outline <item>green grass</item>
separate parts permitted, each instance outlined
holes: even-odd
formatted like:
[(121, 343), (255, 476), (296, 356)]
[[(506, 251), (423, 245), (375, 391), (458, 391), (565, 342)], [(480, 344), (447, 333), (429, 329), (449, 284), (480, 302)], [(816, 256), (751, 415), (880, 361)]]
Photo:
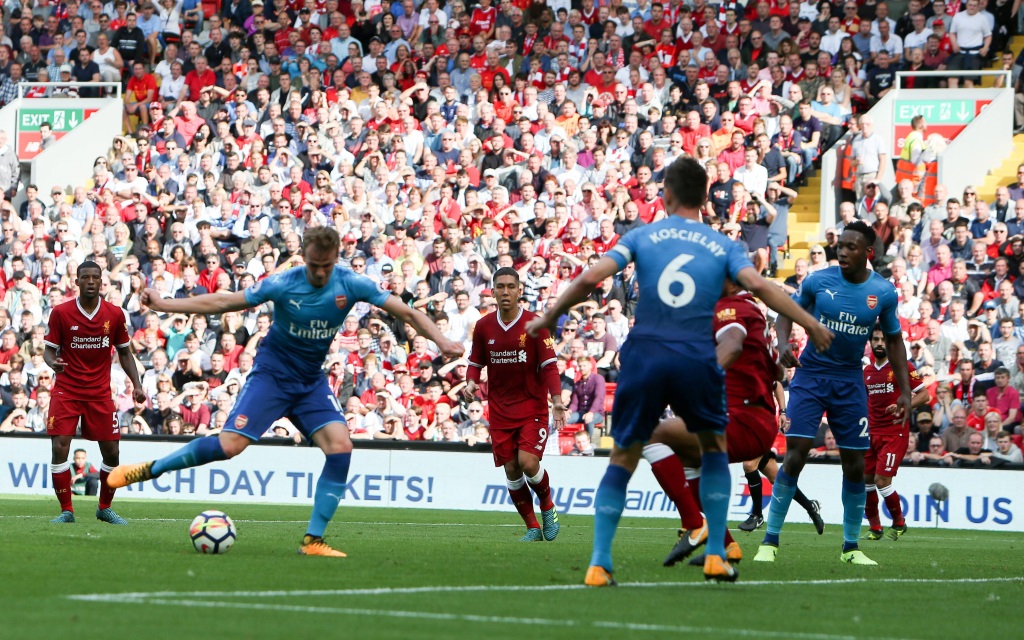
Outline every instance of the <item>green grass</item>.
[[(1024, 584), (1021, 580), (1021, 538), (1015, 534), (917, 529), (898, 541), (864, 543), (864, 549), (881, 567), (857, 567), (839, 564), (840, 527), (831, 524), (821, 538), (808, 526), (787, 526), (776, 565), (750, 563), (762, 534), (736, 532), (747, 558), (739, 567), (742, 579), (734, 585), (705, 584), (698, 568), (662, 568), (661, 561), (675, 540), (674, 520), (624, 519), (615, 545), (616, 577), (623, 585), (615, 589), (579, 589), (589, 559), (592, 523), (590, 517), (561, 516), (562, 532), (555, 543), (519, 544), (522, 529), (515, 513), (495, 513), (341, 508), (327, 539), (350, 555), (347, 559), (307, 558), (295, 554), (309, 511), (305, 506), (209, 505), (118, 500), (114, 506), (132, 525), (118, 528), (94, 520), (94, 499), (77, 498), (78, 524), (50, 525), (56, 506), (54, 498), (0, 499), (0, 534), (6, 545), (0, 558), (1, 637), (188, 638), (512, 638), (752, 637), (763, 638), (1019, 638)], [(235, 521), (240, 535), (234, 548), (225, 556), (202, 556), (193, 550), (187, 535), (189, 520), (205, 508), (224, 508)], [(73, 594), (175, 593), (86, 601), (67, 598)], [(474, 587), (548, 587), (507, 591), (477, 589), (394, 591), (414, 587)], [(299, 590), (329, 593), (237, 593)], [(373, 588), (385, 591), (359, 594), (345, 591)]]

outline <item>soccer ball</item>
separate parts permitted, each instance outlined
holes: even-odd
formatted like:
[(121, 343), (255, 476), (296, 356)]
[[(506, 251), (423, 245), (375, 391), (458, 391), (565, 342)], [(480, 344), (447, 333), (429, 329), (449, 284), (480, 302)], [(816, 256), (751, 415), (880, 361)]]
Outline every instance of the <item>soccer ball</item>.
[(192, 522), (189, 529), (189, 535), (196, 550), (205, 554), (222, 554), (230, 550), (236, 539), (236, 529), (232, 521), (225, 513), (215, 510), (208, 510), (198, 515)]

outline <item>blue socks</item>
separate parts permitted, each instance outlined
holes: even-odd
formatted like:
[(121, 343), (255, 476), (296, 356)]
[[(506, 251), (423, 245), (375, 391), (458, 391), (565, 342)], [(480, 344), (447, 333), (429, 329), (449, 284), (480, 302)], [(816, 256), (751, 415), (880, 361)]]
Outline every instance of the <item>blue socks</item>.
[(183, 447), (172, 453), (154, 462), (151, 474), (155, 477), (170, 471), (203, 465), (208, 463), (228, 459), (220, 443), (219, 437), (200, 437), (193, 440)]
[(780, 467), (772, 492), (772, 499), (770, 504), (765, 535), (763, 543), (778, 546), (780, 532), (797, 489), (797, 478), (789, 477)]
[(307, 531), (308, 535), (322, 537), (326, 526), (333, 517), (345, 492), (351, 457), (351, 452), (326, 455), (325, 465), (316, 486), (313, 509)]
[(866, 499), (865, 486), (863, 482), (852, 482), (844, 478), (842, 485), (842, 500), (844, 511), (843, 532), (844, 538), (843, 553), (859, 548), (858, 547)]
[(728, 454), (724, 452), (705, 452), (702, 456), (702, 466), (700, 490), (701, 501), (708, 528), (706, 547), (707, 554), (725, 557), (724, 540), (731, 487), (731, 477), (728, 465)]
[(600, 566), (611, 572), (612, 568), (611, 548), (616, 529), (625, 506), (627, 485), (632, 473), (618, 465), (610, 464), (598, 488), (595, 499), (594, 542), (590, 566)]

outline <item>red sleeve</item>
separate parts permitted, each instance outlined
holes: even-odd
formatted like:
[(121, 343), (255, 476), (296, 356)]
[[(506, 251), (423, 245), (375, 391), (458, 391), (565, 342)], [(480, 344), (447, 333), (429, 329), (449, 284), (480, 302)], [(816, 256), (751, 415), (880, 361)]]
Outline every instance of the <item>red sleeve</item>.
[(63, 339), (63, 323), (61, 319), (62, 315), (62, 311), (60, 305), (51, 311), (48, 322), (48, 331), (44, 339), (45, 344), (56, 349), (60, 349)]
[(909, 375), (912, 393), (916, 393), (924, 388), (924, 380), (913, 364), (908, 362)]
[(557, 369), (557, 358), (553, 350), (554, 341), (547, 329), (542, 329), (533, 340), (539, 369), (551, 397), (557, 399), (561, 397), (561, 385)]
[(716, 305), (715, 312), (713, 319), (713, 331), (716, 341), (722, 332), (729, 327), (735, 326), (739, 328), (746, 334), (747, 332), (746, 327), (742, 321), (740, 311), (735, 301), (730, 301), (722, 300)]
[(479, 320), (474, 329), (470, 353), (467, 358), (469, 363), (467, 371), (467, 380), (479, 384), (481, 369), (488, 365), (488, 352), (486, 348), (486, 334), (484, 323)]

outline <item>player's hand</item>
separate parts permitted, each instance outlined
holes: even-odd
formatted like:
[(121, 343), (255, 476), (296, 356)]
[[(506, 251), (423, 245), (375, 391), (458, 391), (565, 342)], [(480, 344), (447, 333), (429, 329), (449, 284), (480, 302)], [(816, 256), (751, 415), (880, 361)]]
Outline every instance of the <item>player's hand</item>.
[(539, 316), (529, 321), (526, 326), (527, 333), (532, 337), (536, 337), (543, 329), (551, 329), (550, 324), (553, 324), (547, 320), (547, 315)]
[(141, 404), (145, 404), (148, 400), (148, 398), (145, 389), (140, 386), (134, 388), (133, 395), (135, 402)]
[(896, 418), (905, 420), (910, 414), (912, 410), (911, 394), (901, 394), (897, 400), (896, 404), (886, 409), (886, 413), (890, 413)]
[(819, 353), (827, 352), (835, 335), (819, 321), (811, 328), (806, 330), (809, 338), (816, 348)]
[(472, 402), (476, 400), (476, 393), (479, 387), (475, 381), (468, 381), (462, 391), (462, 395), (468, 402)]
[(445, 338), (442, 342), (438, 342), (437, 345), (443, 356), (450, 358), (460, 358), (464, 353), (464, 348), (462, 344), (457, 342), (452, 341)]
[(162, 298), (157, 290), (152, 288), (145, 288), (140, 297), (140, 304), (141, 304), (155, 311), (161, 311), (161, 306)]
[(560, 400), (554, 402), (552, 405), (552, 409), (553, 425), (555, 430), (560, 430), (564, 428), (565, 424), (565, 407)]
[(788, 344), (779, 345), (778, 351), (780, 364), (787, 369), (801, 366), (800, 362), (793, 353), (791, 346)]
[(64, 369), (68, 364), (61, 358), (59, 357), (53, 361), (51, 367), (57, 374), (63, 373)]
[(778, 425), (779, 429), (782, 433), (786, 433), (790, 425), (789, 421), (786, 414), (780, 412), (778, 419)]

